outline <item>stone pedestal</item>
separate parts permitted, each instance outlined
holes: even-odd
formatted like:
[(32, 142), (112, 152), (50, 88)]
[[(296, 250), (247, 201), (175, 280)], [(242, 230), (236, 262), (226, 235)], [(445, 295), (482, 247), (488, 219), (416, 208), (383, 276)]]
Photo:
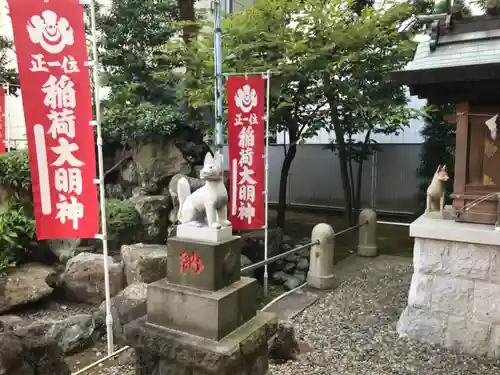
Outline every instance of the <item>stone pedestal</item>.
[(268, 357), (267, 341), (277, 330), (277, 320), (273, 314), (257, 312), (257, 301), (258, 285), (255, 279), (240, 276), (240, 259), (241, 239), (235, 236), (224, 237), (219, 234), (199, 233), (197, 238), (212, 238), (218, 241), (175, 237), (168, 240), (167, 278), (148, 285), (147, 315), (127, 325), (125, 331), (128, 344), (137, 351), (136, 375), (266, 375), (268, 368)]
[(415, 238), (414, 253), (414, 272), (409, 293), (408, 304), (398, 323), (398, 331), (401, 335), (475, 355), (486, 355), (500, 359), (500, 236), (491, 225), (469, 224), (423, 216), (410, 225), (410, 235)]

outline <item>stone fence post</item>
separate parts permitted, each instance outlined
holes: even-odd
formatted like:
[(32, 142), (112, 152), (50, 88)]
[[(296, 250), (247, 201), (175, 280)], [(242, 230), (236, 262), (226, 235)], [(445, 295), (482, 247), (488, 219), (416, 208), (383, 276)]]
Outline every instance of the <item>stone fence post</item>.
[(319, 244), (312, 246), (310, 252), (310, 266), (307, 279), (308, 284), (312, 287), (318, 289), (328, 289), (333, 288), (335, 283), (334, 274), (334, 245), (335, 233), (332, 227), (325, 223), (320, 223), (314, 227), (311, 236), (311, 242), (319, 241)]
[(368, 257), (374, 257), (378, 255), (377, 242), (377, 234), (376, 230), (377, 224), (377, 216), (375, 211), (371, 209), (363, 209), (359, 215), (358, 224), (367, 223), (359, 228), (358, 236), (358, 241), (357, 252), (359, 256)]

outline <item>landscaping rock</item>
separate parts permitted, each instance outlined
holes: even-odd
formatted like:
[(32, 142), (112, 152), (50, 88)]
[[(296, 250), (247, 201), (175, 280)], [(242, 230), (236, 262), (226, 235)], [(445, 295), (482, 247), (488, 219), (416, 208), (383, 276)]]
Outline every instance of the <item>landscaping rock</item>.
[(290, 290), (294, 289), (301, 285), (304, 281), (297, 277), (293, 275), (284, 274), (286, 275), (285, 277), (286, 279), (284, 283), (285, 289)]
[[(257, 262), (264, 259), (264, 248), (265, 230), (260, 230), (258, 231), (254, 231), (242, 234), (242, 253), (246, 256), (253, 262)], [(279, 254), (282, 252), (282, 244), (283, 232), (280, 228), (268, 230), (268, 258)]]
[[(240, 268), (243, 268), (249, 266), (253, 264), (251, 260), (247, 257), (245, 255), (241, 254), (240, 257)], [(241, 276), (248, 277), (253, 277), (254, 273), (254, 271), (246, 271), (248, 272), (243, 272), (242, 271)]]
[(283, 283), (287, 280), (287, 276), (283, 271), (279, 271), (271, 274), (273, 275), (271, 276), (272, 280), (276, 282), (277, 283)]
[[(128, 323), (145, 315), (146, 313), (147, 284), (143, 283), (131, 284), (117, 295), (111, 299), (111, 312), (113, 319), (113, 328), (115, 340), (119, 343), (125, 344), (123, 326)], [(99, 308), (102, 314), (104, 315), (106, 311), (106, 306), (104, 301)]]
[(300, 258), (298, 261), (296, 266), (297, 270), (308, 271), (309, 269), (309, 260), (304, 258)]
[(295, 333), (293, 325), (291, 323), (283, 321), (278, 322), (278, 329), (276, 333), (271, 338), (268, 342), (269, 354), (269, 358), (280, 361), (295, 360), (300, 351), (299, 349), (299, 345), (295, 337)]
[(156, 195), (154, 196), (139, 196), (130, 198), (130, 202), (134, 204), (135, 208), (139, 213), (141, 217), (144, 231), (141, 237), (144, 242), (148, 243), (161, 244), (165, 243), (167, 237), (168, 219), (168, 215), (171, 208), (171, 201), (169, 196), (163, 195)]
[(195, 165), (201, 165), (207, 152), (209, 152), (209, 148), (203, 141), (203, 135), (200, 131), (188, 126), (184, 126), (179, 128), (173, 133), (167, 137), (159, 137), (156, 139), (145, 142), (138, 143), (131, 151), (132, 160), (128, 161), (121, 170), (120, 184), (140, 187), (145, 193), (141, 195), (156, 195), (160, 193), (163, 188), (167, 186), (174, 175), (179, 173), (191, 175)]
[(295, 271), (293, 274), (293, 276), (300, 280), (300, 282), (301, 284), (305, 282), (307, 278), (307, 276), (306, 272), (302, 271)]
[(17, 333), (22, 336), (36, 337), (44, 341), (55, 341), (64, 354), (69, 354), (74, 353), (91, 346), (103, 335), (104, 328), (104, 322), (99, 314), (79, 314), (60, 320), (39, 321), (21, 328)]
[(120, 366), (128, 366), (135, 365), (136, 361), (136, 357), (135, 350), (136, 349), (130, 348), (129, 349), (125, 351), (118, 356), (118, 362)]
[(166, 277), (167, 263), (167, 246), (163, 245), (144, 244), (138, 243), (139, 244), (127, 245), (122, 246), (121, 251), (121, 255), (124, 265), (124, 269), (127, 285), (130, 285), (136, 283), (151, 283)]
[(60, 262), (65, 263), (71, 258), (78, 254), (77, 249), (81, 243), (81, 239), (62, 239), (58, 240), (49, 240), (48, 245), (51, 251), (56, 255)]
[(296, 268), (296, 264), (293, 262), (288, 262), (284, 264), (283, 271), (286, 273), (293, 273), (293, 272)]
[(22, 325), (26, 323), (24, 319), (18, 316), (14, 315), (2, 315), (4, 316), (0, 316), (0, 332), (11, 330), (15, 329)]
[(274, 271), (279, 271), (283, 270), (284, 267), (286, 263), (283, 259), (280, 259), (273, 263), (274, 267), (273, 266)]
[(35, 263), (29, 263), (7, 271), (5, 275), (0, 276), (0, 313), (8, 311), (15, 307), (29, 303), (36, 302), (50, 295), (54, 290), (47, 284), (46, 279), (53, 271), (52, 267)]
[(0, 333), (0, 374), (5, 375), (71, 375), (70, 369), (64, 360), (62, 351), (55, 341), (44, 340), (37, 337), (23, 336), (18, 335), (13, 332)]
[[(103, 256), (98, 254), (86, 253), (82, 253), (70, 259), (66, 265), (65, 271), (62, 276), (62, 286), (68, 298), (78, 301), (95, 304), (100, 303), (105, 299), (105, 290)], [(115, 295), (121, 291), (124, 283), (123, 268), (123, 263), (115, 261), (112, 257), (108, 257), (109, 271), (109, 280), (111, 297)]]
[(289, 246), (293, 244), (293, 242), (292, 238), (288, 235), (284, 235), (283, 238), (283, 245), (285, 245)]

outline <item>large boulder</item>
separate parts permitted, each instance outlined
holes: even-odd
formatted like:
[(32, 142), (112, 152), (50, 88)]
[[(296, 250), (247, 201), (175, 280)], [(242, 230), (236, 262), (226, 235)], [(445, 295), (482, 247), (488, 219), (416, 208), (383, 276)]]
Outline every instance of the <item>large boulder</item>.
[(148, 243), (155, 243), (160, 244), (164, 243), (167, 237), (168, 219), (168, 215), (171, 208), (171, 201), (169, 196), (163, 195), (156, 195), (154, 196), (139, 196), (130, 198), (130, 202), (134, 205), (142, 220), (143, 229), (142, 240)]
[[(264, 260), (264, 254), (265, 230), (259, 230), (245, 233), (244, 232), (241, 236), (243, 242), (242, 249), (242, 253), (248, 257), (253, 262)], [(279, 254), (282, 252), (283, 230), (279, 228), (268, 230), (268, 258)]]
[(46, 280), (53, 272), (52, 268), (45, 265), (35, 263), (23, 264), (18, 268), (14, 268), (7, 271), (5, 275), (0, 276), (0, 313), (8, 311), (15, 307), (29, 303), (36, 302), (50, 295), (54, 290), (47, 284)]
[(194, 166), (202, 164), (205, 154), (209, 151), (209, 147), (203, 142), (203, 135), (198, 131), (189, 127), (184, 127), (177, 130), (168, 137), (160, 137), (147, 142), (140, 143), (131, 150), (132, 155), (132, 159), (125, 164), (121, 172), (121, 181), (126, 184), (140, 187), (143, 191), (144, 195), (154, 195), (159, 194), (162, 189), (167, 186), (170, 180), (175, 174), (180, 173), (188, 175), (192, 175)]
[[(111, 299), (111, 314), (113, 318), (113, 329), (115, 340), (121, 344), (125, 344), (125, 339), (123, 327), (128, 323), (145, 315), (146, 313), (147, 284), (143, 283), (136, 283), (129, 286), (122, 291), (117, 295)], [(99, 308), (104, 317), (106, 310), (106, 305), (104, 301)]]
[(36, 337), (45, 341), (55, 341), (64, 354), (69, 354), (74, 353), (91, 346), (102, 336), (104, 329), (104, 322), (100, 314), (79, 314), (60, 320), (48, 320), (38, 321), (18, 329), (16, 333), (25, 336)]
[(167, 263), (167, 246), (163, 245), (158, 245), (138, 243), (139, 244), (127, 245), (122, 246), (121, 253), (122, 260), (124, 264), (124, 270), (127, 283), (129, 285), (139, 282), (147, 283), (151, 283), (166, 277)]
[[(68, 298), (78, 301), (87, 303), (96, 304), (100, 303), (105, 299), (104, 266), (103, 256), (99, 254), (88, 253), (84, 252), (70, 259), (67, 264), (61, 279), (63, 288)], [(112, 257), (108, 257), (109, 273), (109, 283), (111, 296), (114, 296), (122, 290), (124, 282), (123, 269), (123, 263), (115, 261)]]
[(7, 330), (11, 330), (19, 328), (21, 326), (25, 325), (26, 321), (22, 318), (18, 316), (14, 315), (0, 315), (0, 332), (6, 331)]
[(23, 336), (17, 334), (12, 331), (7, 331), (0, 334), (0, 374), (5, 375), (71, 375), (70, 370), (64, 359), (62, 351), (55, 341), (40, 339), (39, 337)]
[(71, 258), (75, 256), (79, 253), (78, 249), (82, 241), (81, 239), (60, 239), (58, 240), (49, 240), (48, 245), (50, 249), (59, 260), (60, 262), (65, 263)]

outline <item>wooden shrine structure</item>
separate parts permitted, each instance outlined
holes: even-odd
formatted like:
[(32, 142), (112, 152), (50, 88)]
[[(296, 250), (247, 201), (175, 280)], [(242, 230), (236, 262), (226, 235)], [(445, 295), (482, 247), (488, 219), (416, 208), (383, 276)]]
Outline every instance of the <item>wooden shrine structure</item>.
[[(495, 115), (500, 115), (500, 17), (487, 15), (471, 17), (463, 17), (459, 14), (448, 14), (432, 22), (430, 40), (419, 44), (413, 59), (404, 70), (394, 73), (392, 77), (400, 83), (409, 87), (411, 94), (427, 99), (430, 104), (455, 103), (456, 113), (448, 117), (448, 121), (456, 123), (456, 147), (455, 154), (453, 204), (453, 217), (458, 221), (487, 224), (500, 223), (500, 129), (496, 138), (490, 125), (496, 121)], [(490, 127), (485, 123), (489, 120)]]

